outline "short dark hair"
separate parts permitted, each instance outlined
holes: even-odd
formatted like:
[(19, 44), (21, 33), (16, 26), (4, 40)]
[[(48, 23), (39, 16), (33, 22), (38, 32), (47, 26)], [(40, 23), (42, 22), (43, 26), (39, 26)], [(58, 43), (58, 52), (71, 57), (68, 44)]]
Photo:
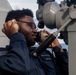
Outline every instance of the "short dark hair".
[(5, 22), (6, 22), (13, 19), (19, 20), (19, 19), (24, 17), (25, 16), (31, 16), (33, 19), (33, 11), (32, 13), (31, 9), (24, 9), (20, 10), (13, 10), (9, 11), (6, 17)]

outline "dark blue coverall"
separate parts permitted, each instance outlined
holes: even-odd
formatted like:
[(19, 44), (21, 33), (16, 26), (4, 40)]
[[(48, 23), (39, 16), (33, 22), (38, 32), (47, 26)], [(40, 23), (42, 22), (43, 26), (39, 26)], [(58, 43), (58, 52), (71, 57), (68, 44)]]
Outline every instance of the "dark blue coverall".
[(6, 48), (1, 48), (1, 49), (9, 51), (5, 54), (0, 56), (0, 75), (68, 75), (68, 59), (67, 52), (65, 49), (63, 53), (54, 53), (56, 54), (56, 58), (54, 58), (52, 54), (48, 51), (46, 50), (42, 53), (36, 58), (31, 57), (30, 54), (30, 52), (33, 50), (29, 50), (29, 46), (28, 48), (27, 43), (25, 37), (24, 38), (23, 34), (19, 33), (17, 33), (13, 34), (10, 38), (10, 43), (7, 47), (6, 45)]

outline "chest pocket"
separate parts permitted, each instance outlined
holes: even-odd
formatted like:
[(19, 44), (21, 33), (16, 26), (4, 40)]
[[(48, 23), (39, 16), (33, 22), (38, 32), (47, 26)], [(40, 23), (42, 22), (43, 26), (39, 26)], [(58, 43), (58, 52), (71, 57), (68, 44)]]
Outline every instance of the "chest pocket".
[(38, 58), (41, 64), (42, 66), (43, 64), (43, 68), (44, 67), (47, 68), (45, 67), (49, 68), (53, 68), (54, 70), (54, 58), (53, 60), (54, 57), (53, 56), (49, 51), (45, 50), (40, 56), (39, 58)]
[(41, 54), (40, 57), (45, 61), (52, 61), (52, 59), (49, 54)]
[[(56, 75), (54, 74), (55, 72), (55, 68), (54, 63), (52, 58), (53, 56), (50, 52), (45, 50), (40, 56), (39, 58), (38, 58), (41, 65), (43, 69), (46, 74), (46, 75), (53, 75), (53, 74)], [(50, 73), (51, 73), (51, 74), (50, 74)]]

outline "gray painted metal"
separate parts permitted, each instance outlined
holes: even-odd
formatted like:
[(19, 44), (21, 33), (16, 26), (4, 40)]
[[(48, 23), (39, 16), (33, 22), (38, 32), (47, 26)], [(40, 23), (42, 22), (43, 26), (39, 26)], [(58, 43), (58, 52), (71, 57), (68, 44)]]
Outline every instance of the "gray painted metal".
[(9, 40), (6, 36), (1, 30), (3, 27), (4, 21), (5, 23), (5, 18), (7, 14), (8, 11), (12, 9), (12, 8), (7, 0), (0, 0), (0, 47), (5, 47), (8, 43), (9, 45)]

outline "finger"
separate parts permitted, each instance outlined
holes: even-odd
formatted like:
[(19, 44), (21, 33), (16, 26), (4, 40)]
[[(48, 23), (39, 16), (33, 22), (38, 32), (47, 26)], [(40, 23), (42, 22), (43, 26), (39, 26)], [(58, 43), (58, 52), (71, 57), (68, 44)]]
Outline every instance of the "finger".
[(51, 33), (49, 31), (45, 30), (42, 31), (46, 32), (49, 36)]
[(5, 24), (3, 25), (5, 30), (7, 30), (7, 23), (3, 23)]
[(14, 19), (13, 18), (11, 27), (16, 28), (14, 29), (18, 31), (19, 29), (19, 25), (18, 25), (16, 20)]
[(2, 32), (5, 33), (5, 29), (3, 28), (2, 27)]
[(12, 25), (18, 25), (16, 20), (14, 18), (12, 21)]
[(17, 24), (17, 22), (14, 18), (12, 21), (13, 24)]
[(43, 30), (40, 30), (41, 33)]
[(12, 25), (14, 25), (18, 23), (14, 20), (12, 20)]
[(6, 24), (8, 28), (9, 27), (12, 25), (12, 21), (8, 21)]

